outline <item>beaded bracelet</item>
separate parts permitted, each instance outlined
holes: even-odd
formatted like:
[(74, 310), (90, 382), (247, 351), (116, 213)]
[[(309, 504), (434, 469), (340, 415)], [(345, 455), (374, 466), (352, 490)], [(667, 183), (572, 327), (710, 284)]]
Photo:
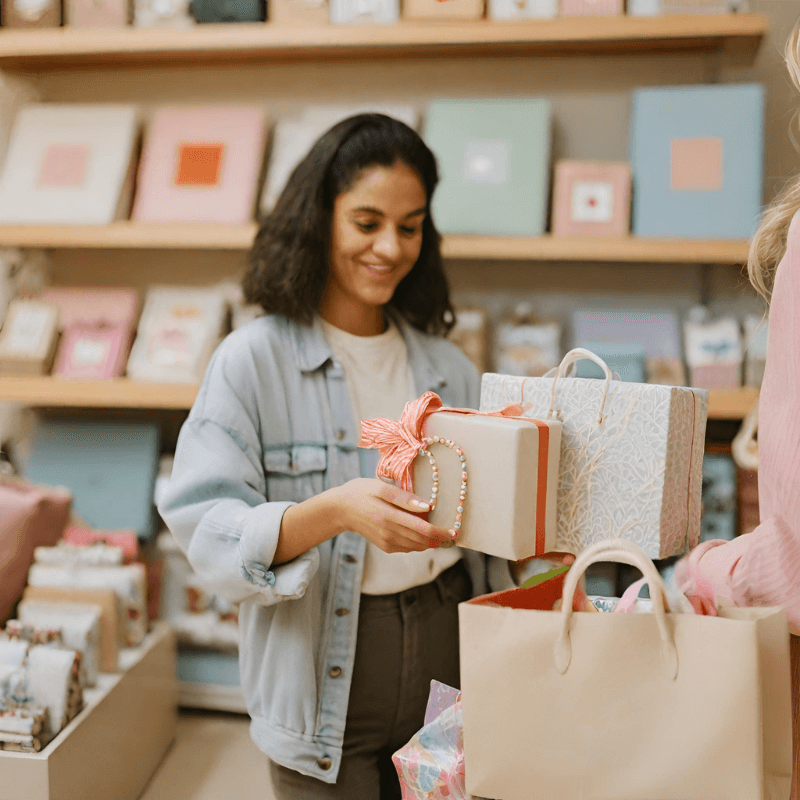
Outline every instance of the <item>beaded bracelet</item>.
[(458, 506), (453, 527), (450, 531), (452, 538), (456, 538), (461, 527), (467, 491), (467, 468), (466, 457), (461, 449), (453, 441), (437, 436), (432, 437), (426, 437), (422, 439), (423, 447), (419, 450), (419, 455), (427, 457), (432, 468), (433, 485), (431, 490), (430, 507), (431, 512), (436, 508), (439, 492), (439, 475), (436, 461), (430, 450), (431, 444), (440, 444), (455, 450), (460, 460), (462, 472)]

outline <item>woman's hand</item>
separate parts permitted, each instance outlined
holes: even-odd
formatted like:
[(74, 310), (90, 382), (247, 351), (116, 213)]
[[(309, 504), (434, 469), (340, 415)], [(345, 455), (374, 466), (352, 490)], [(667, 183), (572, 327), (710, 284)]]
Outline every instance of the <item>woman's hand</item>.
[(338, 511), (341, 530), (354, 530), (386, 553), (416, 552), (453, 544), (450, 532), (430, 524), (419, 515), (429, 510), (428, 502), (417, 496), (378, 479), (358, 478), (328, 491)]

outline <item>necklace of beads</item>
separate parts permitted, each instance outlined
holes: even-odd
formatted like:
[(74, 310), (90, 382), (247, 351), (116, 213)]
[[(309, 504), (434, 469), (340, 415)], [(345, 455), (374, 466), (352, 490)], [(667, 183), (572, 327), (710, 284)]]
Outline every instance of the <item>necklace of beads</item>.
[(450, 532), (453, 538), (456, 538), (461, 527), (467, 491), (467, 462), (463, 450), (452, 441), (438, 436), (423, 438), (419, 455), (427, 457), (431, 465), (433, 482), (430, 500), (430, 511), (434, 510), (436, 506), (440, 489), (439, 484), (439, 474), (436, 459), (432, 454), (430, 448), (432, 444), (440, 444), (456, 452), (461, 464), (461, 482), (459, 494), (459, 502), (456, 512), (454, 524)]

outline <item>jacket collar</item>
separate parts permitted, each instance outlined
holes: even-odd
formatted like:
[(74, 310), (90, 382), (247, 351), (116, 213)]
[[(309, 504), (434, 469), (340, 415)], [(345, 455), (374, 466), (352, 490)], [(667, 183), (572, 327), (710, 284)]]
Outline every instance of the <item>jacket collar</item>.
[[(405, 321), (402, 316), (393, 309), (387, 308), (386, 313), (398, 327), (407, 346), (409, 361), (414, 378), (416, 391), (420, 395), (427, 391), (439, 391), (447, 382), (428, 355), (426, 336)], [(333, 359), (333, 354), (327, 342), (319, 316), (316, 314), (311, 325), (304, 325), (289, 323), (295, 364), (302, 372), (314, 372)]]

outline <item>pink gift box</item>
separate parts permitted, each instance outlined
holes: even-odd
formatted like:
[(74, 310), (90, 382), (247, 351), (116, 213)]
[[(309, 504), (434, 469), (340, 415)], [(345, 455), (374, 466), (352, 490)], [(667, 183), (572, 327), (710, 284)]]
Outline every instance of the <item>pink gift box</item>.
[(631, 181), (630, 167), (625, 163), (563, 160), (556, 163), (554, 181), (552, 227), (553, 234), (559, 236), (623, 236), (628, 234), (630, 229)]
[(116, 324), (135, 325), (138, 308), (138, 290), (127, 288), (112, 288), (108, 289), (75, 287), (48, 287), (42, 290), (40, 300), (58, 306), (60, 311), (59, 320), (63, 330), (75, 324)]
[(265, 149), (266, 123), (263, 109), (253, 106), (204, 106), (183, 108), (164, 108), (155, 114), (146, 135), (138, 173), (138, 186), (131, 219), (142, 222), (199, 222), (225, 224), (244, 224), (254, 217), (257, 185)]
[(115, 531), (97, 530), (73, 525), (66, 528), (62, 540), (67, 544), (81, 546), (88, 546), (99, 543), (121, 548), (123, 552), (123, 563), (128, 564), (139, 562), (139, 546), (136, 533), (132, 531)]
[(733, 389), (741, 386), (741, 362), (722, 362), (711, 364), (691, 366), (691, 383), (693, 387), (708, 389)]
[(584, 15), (615, 15), (623, 13), (623, 0), (561, 0), (560, 14), (563, 16)]

